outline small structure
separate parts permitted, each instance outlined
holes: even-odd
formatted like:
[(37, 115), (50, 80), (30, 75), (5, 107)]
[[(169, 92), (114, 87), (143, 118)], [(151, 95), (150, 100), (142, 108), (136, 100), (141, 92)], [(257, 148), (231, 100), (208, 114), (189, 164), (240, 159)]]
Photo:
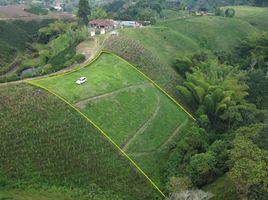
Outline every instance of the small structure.
[(208, 16), (208, 13), (204, 11), (199, 11), (194, 13), (196, 14), (194, 15), (199, 16)]
[(93, 37), (96, 35), (96, 32), (93, 30), (90, 31), (90, 36)]
[(143, 26), (138, 22), (136, 21), (122, 21), (120, 22), (121, 26), (126, 27), (133, 27), (134, 28)]
[(51, 9), (53, 10), (60, 11), (58, 12), (63, 11), (63, 7), (61, 3), (57, 3), (53, 5), (52, 4)]
[(89, 22), (89, 26), (92, 28), (101, 28), (105, 29), (114, 28), (114, 20), (108, 19), (97, 19), (93, 20)]
[(105, 34), (105, 29), (103, 27), (100, 31), (101, 36), (102, 35)]

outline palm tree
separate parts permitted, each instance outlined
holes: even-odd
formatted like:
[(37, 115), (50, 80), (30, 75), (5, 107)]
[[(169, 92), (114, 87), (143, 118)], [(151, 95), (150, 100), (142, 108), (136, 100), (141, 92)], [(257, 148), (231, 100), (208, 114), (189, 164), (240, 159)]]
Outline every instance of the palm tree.
[(187, 73), (185, 82), (180, 86), (176, 86), (185, 101), (196, 111), (203, 110), (205, 114), (207, 114), (211, 120), (216, 119), (220, 116), (219, 115), (231, 105), (241, 104), (245, 102), (244, 98), (247, 94), (247, 86), (245, 82), (246, 74), (240, 71), (235, 67), (230, 66), (222, 64), (219, 64), (217, 61), (213, 60), (207, 63), (203, 63), (197, 66), (192, 69), (192, 73)]

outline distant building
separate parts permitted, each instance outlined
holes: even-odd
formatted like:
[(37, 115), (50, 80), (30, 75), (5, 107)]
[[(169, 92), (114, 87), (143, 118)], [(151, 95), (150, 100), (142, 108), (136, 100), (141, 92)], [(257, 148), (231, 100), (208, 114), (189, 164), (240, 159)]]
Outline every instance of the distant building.
[(97, 19), (93, 20), (89, 22), (89, 26), (92, 28), (101, 28), (106, 29), (113, 28), (115, 27), (115, 23), (114, 20), (108, 19)]
[(142, 26), (139, 22), (135, 21), (122, 21), (120, 22), (121, 26), (126, 27), (138, 27)]
[(208, 13), (204, 11), (199, 11), (194, 13), (196, 14), (194, 15), (199, 16), (208, 16)]
[(61, 3), (57, 3), (51, 6), (52, 10), (61, 11), (63, 11), (63, 7)]

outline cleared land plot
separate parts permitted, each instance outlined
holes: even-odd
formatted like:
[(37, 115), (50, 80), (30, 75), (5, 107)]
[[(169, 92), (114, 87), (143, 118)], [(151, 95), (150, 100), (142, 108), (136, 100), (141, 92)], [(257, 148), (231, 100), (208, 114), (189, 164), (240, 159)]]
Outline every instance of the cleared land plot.
[(242, 39), (259, 30), (247, 22), (239, 19), (226, 18), (213, 16), (214, 17), (193, 17), (182, 19), (172, 19), (160, 22), (153, 26), (136, 29), (131, 29), (127, 28), (120, 31), (120, 35), (115, 37), (110, 37), (105, 43), (105, 49), (114, 52), (135, 65), (155, 81), (170, 94), (178, 100), (176, 101), (181, 101), (177, 92), (176, 94), (176, 85), (183, 83), (183, 78), (178, 75), (172, 66), (175, 59), (176, 55), (183, 55), (190, 56), (201, 51), (204, 51), (211, 55), (216, 51), (224, 51), (231, 52), (239, 43)]
[[(147, 179), (136, 170), (126, 157), (125, 157), (92, 126), (80, 115), (71, 108), (56, 97), (38, 88), (23, 84), (19, 85), (0, 86), (0, 182), (4, 188), (5, 184), (2, 179), (16, 182), (19, 178), (21, 187), (23, 183), (35, 184), (64, 187), (81, 188), (89, 193), (92, 193), (92, 200), (94, 195), (107, 193), (114, 194), (122, 198), (112, 198), (110, 199), (134, 200), (138, 199), (147, 200), (155, 199), (159, 194)], [(0, 195), (5, 194), (0, 192)]]
[(0, 17), (3, 18), (11, 18), (28, 17), (33, 17), (37, 15), (35, 15), (25, 11), (26, 6), (24, 5), (8, 5), (6, 6), (0, 6)]
[[(72, 73), (57, 77), (53, 77), (46, 79), (32, 81), (50, 90), (63, 97), (78, 108), (104, 131), (124, 150), (128, 153), (151, 153), (158, 150), (163, 145), (167, 145), (182, 132), (177, 127), (184, 126), (189, 117), (185, 112), (147, 79), (128, 64), (112, 54), (103, 53), (94, 63), (87, 67)], [(75, 82), (80, 76), (86, 76), (89, 80), (82, 85), (76, 85)], [(142, 168), (149, 163), (139, 162), (139, 164)], [(145, 166), (146, 172), (150, 173), (148, 166)]]
[[(157, 88), (142, 75), (122, 60), (110, 54), (103, 53), (92, 65), (75, 72), (58, 77), (54, 77), (47, 79), (33, 81), (39, 84), (63, 97), (81, 110), (111, 137), (115, 142), (123, 147), (127, 145), (133, 151), (150, 151), (154, 150), (168, 139), (172, 132), (186, 119), (187, 114), (180, 108), (160, 90)], [(75, 82), (81, 75), (87, 77), (88, 81), (81, 85), (77, 85)], [(141, 134), (141, 128), (144, 129)]]

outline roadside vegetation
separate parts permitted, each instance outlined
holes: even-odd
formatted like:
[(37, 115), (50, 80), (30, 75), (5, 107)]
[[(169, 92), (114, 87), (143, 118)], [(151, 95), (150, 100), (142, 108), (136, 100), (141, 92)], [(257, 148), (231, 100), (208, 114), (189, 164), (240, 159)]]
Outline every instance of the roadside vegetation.
[[(76, 47), (79, 43), (87, 38), (88, 33), (86, 27), (79, 27), (74, 21), (73, 23), (61, 21), (48, 20), (37, 23), (33, 21), (29, 22), (16, 21), (14, 22), (1, 22), (3, 30), (0, 45), (4, 48), (1, 48), (1, 55), (3, 58), (1, 65), (0, 71), (3, 75), (10, 71), (14, 71), (10, 75), (1, 77), (0, 82), (5, 82), (11, 80), (18, 80), (24, 78), (51, 73), (72, 65), (83, 62), (85, 59), (82, 55), (76, 54)], [(15, 39), (9, 40), (12, 35)], [(17, 59), (13, 59), (17, 56)]]

